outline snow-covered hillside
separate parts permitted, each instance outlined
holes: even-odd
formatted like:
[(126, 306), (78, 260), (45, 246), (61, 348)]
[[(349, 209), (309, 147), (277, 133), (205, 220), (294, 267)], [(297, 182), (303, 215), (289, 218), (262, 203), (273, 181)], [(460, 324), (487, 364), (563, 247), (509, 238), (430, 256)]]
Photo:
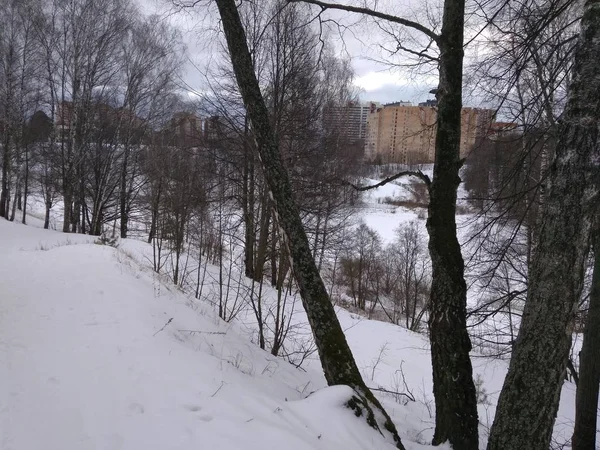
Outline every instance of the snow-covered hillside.
[[(350, 393), (346, 387), (326, 388), (317, 359), (308, 360), (300, 369), (255, 347), (237, 322), (223, 323), (210, 304), (189, 298), (157, 277), (144, 262), (145, 243), (124, 240), (118, 248), (96, 244), (92, 237), (59, 233), (0, 220), (0, 449), (4, 450), (53, 450), (280, 449), (390, 449), (394, 447), (343, 406)], [(339, 316), (367, 384), (375, 389), (397, 426), (408, 450), (425, 449), (433, 434), (433, 403), (428, 345), (425, 337), (393, 325), (365, 319), (340, 309)], [(496, 397), (506, 370), (506, 363), (473, 355), (480, 392), (481, 449), (485, 446), (487, 426), (491, 424)], [(566, 441), (570, 435), (574, 400), (574, 385), (566, 382), (556, 427), (556, 441)]]

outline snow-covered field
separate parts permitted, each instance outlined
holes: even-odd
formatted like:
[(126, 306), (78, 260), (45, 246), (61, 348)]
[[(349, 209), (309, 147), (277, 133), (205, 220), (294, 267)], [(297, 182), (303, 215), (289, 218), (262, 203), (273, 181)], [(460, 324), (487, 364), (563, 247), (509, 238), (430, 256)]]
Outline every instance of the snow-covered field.
[[(118, 248), (95, 244), (94, 238), (39, 229), (40, 222), (32, 217), (29, 226), (0, 221), (0, 450), (175, 449), (328, 449), (385, 449), (394, 447), (343, 406), (350, 393), (343, 387), (326, 388), (317, 359), (310, 359), (299, 369), (249, 343), (247, 330), (240, 322), (222, 323), (211, 304), (190, 298), (154, 274), (144, 256), (151, 248), (139, 241), (123, 240)], [(397, 425), (407, 450), (426, 449), (433, 435), (434, 415), (428, 342), (425, 337), (387, 323), (370, 321), (338, 308), (339, 317), (368, 386), (402, 394), (377, 393)], [(474, 371), (480, 387), (481, 448), (485, 448), (487, 428), (492, 422), (496, 399), (506, 371), (506, 362), (473, 355)], [(572, 429), (575, 388), (568, 382), (564, 385), (555, 436), (557, 442), (567, 442)], [(366, 214), (369, 225), (378, 224), (386, 237), (401, 220), (411, 220), (414, 212), (387, 212), (383, 210)], [(306, 321), (301, 312), (294, 320), (301, 324)]]

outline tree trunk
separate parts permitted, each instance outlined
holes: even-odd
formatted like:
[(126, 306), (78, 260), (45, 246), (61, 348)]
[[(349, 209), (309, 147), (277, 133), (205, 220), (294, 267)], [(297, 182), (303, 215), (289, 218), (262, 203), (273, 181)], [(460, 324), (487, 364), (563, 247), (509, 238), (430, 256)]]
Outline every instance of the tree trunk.
[(153, 193), (151, 205), (151, 225), (147, 242), (151, 243), (157, 232), (159, 212), (161, 198), (162, 188), (162, 183), (160, 180), (158, 185)]
[(44, 229), (49, 229), (50, 217), (50, 213), (52, 205), (52, 203), (47, 200), (45, 203), (45, 212), (44, 225)]
[(23, 207), (23, 197), (22, 188), (20, 183), (19, 181), (17, 193), (16, 194), (17, 210), (22, 211)]
[(268, 189), (265, 189), (265, 193), (262, 197), (261, 214), (261, 224), (255, 258), (254, 260), (255, 268), (253, 273), (255, 281), (261, 282), (264, 274), (264, 265), (266, 260), (268, 241), (270, 214), (269, 205), (271, 201), (268, 195)]
[(23, 198), (22, 213), (22, 224), (26, 224), (27, 220), (27, 206), (29, 190), (29, 150), (27, 147), (25, 150), (25, 163), (24, 186)]
[(573, 332), (574, 314), (582, 289), (585, 259), (587, 254), (592, 227), (592, 207), (598, 204), (600, 163), (599, 127), (600, 113), (600, 43), (600, 0), (588, 0), (584, 7), (578, 48), (576, 52), (568, 101), (559, 128), (556, 156), (549, 173), (549, 183), (536, 248), (532, 257), (527, 300), (509, 368), (498, 403), (497, 410), (488, 445), (488, 450), (514, 450), (526, 448), (532, 450), (545, 450), (549, 448)]
[(427, 226), (429, 237), (429, 251), (432, 263), (432, 282), (430, 300), (429, 326), (433, 375), (433, 387), (436, 410), (436, 423), (433, 446), (449, 441), (455, 450), (477, 450), (479, 445), (478, 438), (478, 418), (475, 387), (473, 381), (470, 357), (471, 344), (466, 327), (466, 285), (464, 277), (464, 264), (457, 236), (455, 217), (456, 212), (457, 190), (460, 183), (459, 172), (461, 165), (459, 149), (461, 128), (464, 0), (445, 0), (442, 31), (439, 43), (440, 51), (437, 123), (434, 172), (430, 187)]
[(18, 198), (20, 197), (21, 193), (21, 186), (20, 175), (17, 175), (17, 177), (14, 195), (13, 202), (11, 207), (10, 220), (12, 223), (15, 219), (16, 215), (16, 207), (18, 203)]
[(71, 185), (70, 180), (64, 180), (63, 183), (63, 203), (64, 207), (63, 216), (63, 232), (68, 233), (70, 232), (71, 218), (73, 198), (72, 189)]
[(278, 237), (277, 228), (278, 226), (276, 217), (274, 217), (272, 223), (271, 246), (270, 253), (271, 267), (271, 284), (274, 288), (277, 284), (277, 245)]
[(92, 220), (90, 226), (90, 235), (98, 236), (102, 236), (102, 228), (104, 219), (103, 216), (103, 209), (101, 205), (94, 205)]
[(580, 360), (579, 380), (577, 384), (575, 425), (572, 440), (572, 450), (596, 450), (596, 436), (600, 379), (600, 361), (598, 357), (600, 353), (600, 228), (597, 224), (593, 243), (594, 255), (594, 267), (587, 319), (583, 339), (582, 349), (579, 356)]
[[(284, 168), (275, 137), (269, 122), (268, 112), (257, 81), (239, 14), (234, 0), (216, 0), (236, 79), (256, 138), (259, 157), (263, 167), (264, 175), (272, 195), (277, 224), (281, 227), (290, 256), (292, 268), (315, 340), (325, 377), (329, 385), (349, 385), (356, 394), (347, 404), (359, 415), (366, 413), (367, 422), (373, 427), (383, 433), (387, 430), (391, 435), (398, 448), (404, 449), (394, 425), (381, 405), (364, 383), (349, 347), (311, 253), (310, 245), (302, 224), (288, 175)], [(383, 415), (384, 423), (380, 426), (377, 421), (377, 415)]]
[(245, 228), (244, 255), (245, 275), (250, 278), (254, 279), (254, 243), (255, 239), (254, 212), (254, 191), (255, 187), (253, 161), (253, 154), (248, 143), (248, 122), (246, 118), (244, 130), (244, 160), (243, 175), (242, 198), (242, 205)]
[(129, 217), (128, 216), (128, 206), (127, 183), (128, 165), (130, 149), (128, 144), (126, 144), (123, 155), (123, 160), (120, 181), (119, 206), (120, 214), (120, 238), (127, 238)]
[(0, 191), (0, 217), (9, 218), (9, 211), (10, 195), (9, 188), (10, 166), (10, 141), (7, 133), (7, 135), (4, 140), (3, 147), (2, 177), (2, 185)]

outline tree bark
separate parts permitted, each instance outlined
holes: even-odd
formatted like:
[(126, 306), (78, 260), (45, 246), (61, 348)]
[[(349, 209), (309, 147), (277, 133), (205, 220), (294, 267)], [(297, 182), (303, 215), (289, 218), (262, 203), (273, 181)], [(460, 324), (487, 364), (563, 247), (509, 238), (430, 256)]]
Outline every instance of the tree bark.
[(16, 214), (16, 207), (18, 203), (18, 199), (21, 194), (21, 187), (20, 174), (17, 174), (17, 177), (15, 189), (14, 196), (11, 208), (10, 219), (9, 219), (11, 222), (15, 220)]
[[(310, 245), (302, 224), (288, 175), (284, 168), (279, 150), (269, 121), (268, 112), (258, 84), (242, 23), (234, 0), (216, 0), (237, 82), (257, 141), (258, 153), (273, 200), (275, 213), (291, 257), (291, 265), (315, 340), (325, 377), (329, 385), (349, 385), (356, 394), (347, 404), (357, 415), (366, 414), (367, 423), (384, 434), (384, 429), (389, 432), (398, 448), (404, 449), (394, 425), (389, 416), (365, 384), (357, 367), (349, 347), (311, 253)], [(379, 426), (374, 409), (384, 417), (384, 423)]]
[(549, 184), (535, 252), (532, 257), (527, 300), (508, 372), (499, 398), (495, 420), (490, 435), (488, 450), (514, 450), (526, 448), (532, 450), (547, 450), (550, 444), (569, 352), (574, 322), (574, 314), (582, 289), (585, 262), (592, 230), (593, 207), (598, 205), (600, 164), (599, 128), (600, 116), (600, 29), (600, 0), (587, 0), (584, 9), (567, 105), (559, 128), (556, 155), (549, 174)]
[(459, 150), (461, 128), (464, 8), (464, 0), (446, 0), (444, 6), (443, 24), (439, 45), (440, 51), (437, 124), (433, 178), (430, 185), (427, 227), (429, 238), (429, 251), (432, 263), (432, 282), (430, 300), (429, 326), (433, 375), (433, 387), (436, 410), (436, 426), (432, 444), (437, 445), (449, 440), (455, 450), (477, 450), (479, 446), (478, 437), (478, 418), (475, 387), (472, 376), (472, 367), (469, 355), (471, 344), (466, 327), (466, 285), (464, 277), (464, 264), (457, 236), (455, 217), (456, 212), (457, 190), (460, 183), (459, 172), (461, 165)]
[(248, 122), (246, 118), (244, 126), (243, 158), (244, 158), (242, 189), (242, 206), (245, 229), (244, 250), (244, 255), (245, 275), (250, 278), (255, 279), (254, 257), (255, 241), (255, 227), (254, 223), (255, 217), (254, 205), (255, 189), (253, 153), (249, 147), (248, 141), (249, 137), (248, 128)]
[(52, 203), (48, 201), (46, 201), (45, 204), (45, 210), (44, 225), (44, 229), (49, 229), (50, 217), (50, 213), (52, 205)]
[(63, 202), (64, 206), (63, 217), (63, 232), (68, 234), (71, 230), (70, 228), (71, 224), (71, 216), (73, 205), (73, 198), (72, 189), (69, 182), (63, 182)]
[(417, 30), (436, 42), (440, 50), (439, 61), (438, 111), (437, 118), (434, 173), (431, 181), (420, 172), (407, 171), (388, 178), (374, 186), (360, 189), (364, 190), (383, 185), (403, 175), (417, 176), (428, 184), (430, 199), (428, 210), (427, 228), (429, 235), (429, 251), (432, 262), (432, 286), (430, 300), (429, 324), (432, 359), (434, 393), (436, 409), (436, 427), (432, 444), (438, 445), (449, 440), (455, 450), (478, 450), (478, 419), (475, 388), (472, 376), (472, 367), (469, 355), (471, 344), (466, 327), (466, 284), (464, 278), (464, 263), (457, 237), (455, 216), (456, 212), (457, 189), (460, 183), (459, 171), (461, 167), (460, 150), (465, 0), (445, 0), (441, 32), (440, 36), (418, 23), (397, 16), (393, 16), (366, 8), (324, 2), (320, 0), (288, 0), (301, 1), (319, 6), (322, 10), (333, 9), (364, 14)]
[(127, 180), (129, 156), (130, 152), (129, 143), (126, 143), (123, 154), (123, 159), (120, 177), (119, 207), (120, 215), (120, 237), (124, 239), (128, 237), (128, 223), (129, 221), (128, 200)]
[(0, 192), (0, 217), (3, 217), (9, 220), (9, 213), (10, 193), (9, 188), (10, 166), (10, 141), (9, 134), (7, 131), (5, 137), (3, 144), (2, 180)]
[(264, 274), (264, 265), (266, 260), (267, 252), (269, 230), (270, 216), (271, 215), (269, 206), (271, 201), (268, 195), (268, 189), (265, 189), (265, 193), (261, 197), (261, 217), (260, 215), (261, 224), (259, 232), (259, 236), (254, 261), (255, 267), (253, 273), (255, 281), (261, 282)]
[(22, 213), (22, 224), (26, 224), (27, 220), (27, 206), (29, 190), (29, 170), (30, 172), (29, 163), (29, 148), (25, 147), (25, 163), (24, 186), (23, 198)]
[(580, 360), (579, 380), (577, 384), (575, 425), (572, 440), (572, 450), (596, 450), (596, 437), (600, 380), (600, 361), (598, 357), (600, 353), (600, 227), (596, 225), (593, 245), (594, 253), (594, 266), (588, 313), (583, 339), (582, 349), (579, 356)]

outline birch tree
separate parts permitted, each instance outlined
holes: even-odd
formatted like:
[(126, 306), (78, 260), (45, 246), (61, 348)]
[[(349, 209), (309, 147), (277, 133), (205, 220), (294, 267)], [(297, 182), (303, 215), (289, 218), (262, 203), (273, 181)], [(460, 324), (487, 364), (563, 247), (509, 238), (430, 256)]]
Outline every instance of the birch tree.
[(530, 269), (528, 293), (521, 325), (504, 385), (499, 398), (495, 420), (491, 429), (487, 450), (548, 449), (557, 412), (570, 347), (576, 308), (583, 287), (584, 263), (589, 247), (592, 232), (594, 212), (600, 197), (600, 129), (600, 76), (600, 0), (586, 0), (566, 108), (559, 125), (556, 156), (550, 168), (547, 195), (540, 226), (538, 241)]
[[(283, 165), (281, 156), (269, 117), (267, 108), (259, 87), (239, 13), (234, 0), (217, 0), (218, 7), (236, 79), (256, 138), (259, 157), (274, 206), (274, 211), (289, 251), (292, 268), (315, 340), (326, 379), (329, 385), (348, 384), (354, 391), (355, 395), (346, 403), (359, 415), (366, 415), (367, 422), (382, 433), (390, 433), (398, 448), (404, 449), (393, 423), (379, 402), (365, 384), (357, 367), (318, 270), (295, 202), (289, 177)], [(378, 423), (377, 416), (383, 416), (383, 423)]]

